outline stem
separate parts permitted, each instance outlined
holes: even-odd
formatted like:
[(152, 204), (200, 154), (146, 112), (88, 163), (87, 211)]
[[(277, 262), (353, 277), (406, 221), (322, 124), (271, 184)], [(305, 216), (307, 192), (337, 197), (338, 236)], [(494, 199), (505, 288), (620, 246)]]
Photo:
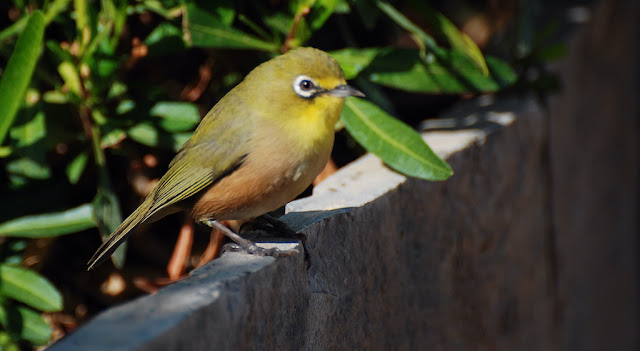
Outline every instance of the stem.
[(295, 16), (293, 20), (291, 28), (281, 48), (281, 53), (286, 53), (290, 48), (291, 43), (294, 39), (297, 28), (298, 25), (303, 18), (310, 13), (311, 8), (308, 6), (304, 6)]

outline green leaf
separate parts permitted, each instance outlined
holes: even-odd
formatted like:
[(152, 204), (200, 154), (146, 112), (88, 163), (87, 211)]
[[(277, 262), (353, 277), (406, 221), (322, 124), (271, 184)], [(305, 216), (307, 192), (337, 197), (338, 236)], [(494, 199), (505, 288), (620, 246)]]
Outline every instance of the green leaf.
[(27, 178), (43, 180), (51, 177), (51, 172), (48, 166), (29, 157), (25, 156), (11, 161), (7, 164), (6, 169), (8, 173), (15, 175), (27, 177)]
[(404, 123), (392, 117), (375, 105), (363, 99), (347, 98), (344, 106), (343, 113), (341, 117), (349, 133), (366, 149), (379, 157), (390, 167), (406, 175), (427, 180), (447, 180), (453, 173), (451, 167), (444, 161), (438, 157), (424, 141), (420, 134)]
[(35, 238), (52, 237), (78, 232), (96, 226), (92, 214), (92, 209), (90, 204), (86, 204), (65, 211), (20, 217), (0, 224), (0, 236), (13, 237)]
[[(81, 41), (80, 45), (85, 46), (87, 43), (83, 41), (85, 38), (82, 31), (89, 30), (89, 16), (87, 6), (88, 8), (87, 0), (74, 0), (74, 9), (76, 25), (76, 30), (78, 37)], [(90, 39), (89, 37), (85, 39)]]
[(348, 48), (330, 52), (330, 55), (339, 63), (345, 74), (345, 78), (348, 80), (355, 78), (359, 73), (369, 65), (376, 55), (380, 53), (382, 49), (374, 48), (359, 49), (355, 48)]
[(0, 305), (0, 322), (6, 330), (16, 338), (21, 340), (25, 340), (35, 345), (46, 345), (52, 333), (51, 329), (47, 323), (42, 318), (39, 313), (25, 306), (15, 306), (6, 301)]
[(5, 158), (11, 155), (14, 149), (8, 146), (0, 146), (0, 158)]
[(150, 56), (156, 56), (169, 54), (181, 51), (185, 49), (185, 44), (182, 38), (182, 33), (181, 29), (169, 22), (163, 22), (158, 25), (147, 37), (145, 40), (148, 50)]
[(373, 82), (390, 87), (408, 91), (433, 94), (440, 93), (458, 94), (472, 92), (493, 92), (512, 84), (515, 80), (515, 73), (498, 59), (487, 57), (487, 63), (491, 72), (491, 76), (485, 76), (480, 69), (464, 55), (455, 51), (441, 50), (440, 54), (430, 62), (425, 62), (421, 58), (418, 50), (404, 49), (399, 49), (386, 52), (377, 56), (363, 73)]
[(79, 97), (82, 96), (82, 91), (80, 77), (75, 67), (71, 62), (66, 61), (61, 63), (58, 67), (58, 71), (69, 91)]
[(150, 115), (161, 119), (159, 125), (165, 130), (169, 132), (181, 132), (189, 130), (195, 127), (200, 121), (200, 114), (196, 105), (188, 102), (158, 102), (153, 106), (149, 112)]
[[(93, 217), (100, 233), (102, 240), (105, 240), (118, 226), (122, 221), (122, 216), (117, 196), (114, 192), (107, 168), (106, 159), (104, 151), (100, 146), (101, 137), (99, 127), (94, 125), (92, 128), (92, 138), (95, 162), (98, 169), (98, 187), (96, 195), (92, 201)], [(126, 242), (116, 250), (111, 257), (114, 264), (117, 268), (122, 267), (124, 263), (126, 250)], [(93, 118), (101, 118), (95, 116)]]
[(23, 97), (30, 82), (40, 51), (43, 42), (44, 26), (44, 21), (42, 12), (38, 11), (34, 11), (30, 17), (24, 29), (17, 42), (14, 50), (0, 79), (0, 145), (2, 144), (9, 129), (23, 100)]
[(199, 21), (207, 20), (211, 23), (225, 27), (230, 27), (235, 17), (234, 1), (230, 0), (217, 0), (214, 2), (206, 0), (187, 0), (186, 2), (190, 20), (195, 18)]
[(466, 34), (462, 32), (450, 21), (443, 15), (429, 6), (426, 2), (413, 0), (409, 3), (422, 13), (438, 36), (446, 41), (451, 48), (464, 54), (480, 68), (484, 75), (488, 75), (489, 71), (483, 55), (479, 48)]
[(46, 279), (32, 270), (20, 267), (0, 264), (0, 295), (11, 298), (26, 304), (35, 309), (48, 312), (60, 311), (63, 307), (62, 302), (62, 296), (54, 286)]
[[(117, 197), (110, 187), (102, 185), (98, 189), (98, 191), (92, 203), (97, 226), (99, 230), (102, 239), (105, 240), (118, 226), (122, 221), (122, 217), (120, 208)], [(121, 268), (124, 264), (126, 249), (126, 243), (117, 248), (111, 257), (114, 264), (117, 268)]]
[(65, 94), (57, 90), (50, 90), (52, 91), (48, 91), (43, 94), (43, 101), (44, 101), (50, 104), (64, 104), (69, 102), (70, 100), (67, 94)]
[(46, 129), (45, 116), (42, 111), (37, 111), (32, 119), (21, 125), (15, 125), (11, 128), (10, 133), (11, 138), (17, 141), (15, 146), (19, 148), (30, 146), (43, 139), (46, 135)]
[(378, 1), (377, 4), (378, 8), (384, 12), (388, 16), (401, 27), (406, 30), (413, 34), (414, 36), (423, 42), (417, 44), (424, 44), (428, 48), (434, 51), (439, 48), (434, 38), (427, 34), (419, 27), (412, 22), (405, 16), (391, 5), (389, 3), (382, 1)]
[(110, 130), (106, 133), (104, 135), (100, 143), (100, 148), (104, 149), (112, 147), (118, 144), (124, 140), (127, 136), (125, 131), (116, 127), (115, 129)]
[(183, 133), (174, 133), (172, 134), (165, 132), (159, 130), (149, 123), (140, 123), (128, 129), (127, 133), (133, 140), (147, 146), (168, 148), (177, 151), (189, 138), (193, 134), (189, 132)]
[(46, 26), (61, 13), (67, 9), (67, 6), (71, 0), (55, 0), (50, 2), (48, 7), (44, 15), (44, 20)]
[(47, 40), (45, 44), (46, 48), (53, 54), (53, 56), (57, 61), (59, 63), (66, 61), (70, 61), (75, 60), (73, 56), (68, 50), (64, 50), (60, 47), (60, 43), (55, 40)]
[(496, 83), (502, 88), (506, 88), (510, 86), (515, 83), (518, 77), (512, 67), (505, 61), (495, 57), (491, 56), (486, 56), (486, 60), (491, 76)]
[(310, 13), (308, 17), (309, 19), (309, 26), (312, 31), (316, 31), (322, 27), (326, 21), (333, 13), (337, 5), (338, 1), (336, 0), (315, 0)]
[(189, 2), (186, 7), (186, 17), (184, 23), (187, 25), (183, 27), (185, 41), (194, 46), (199, 47), (215, 47), (222, 48), (253, 49), (271, 52), (277, 51), (280, 46), (276, 43), (270, 43), (231, 27), (221, 19), (219, 15), (208, 11), (194, 2)]
[(66, 170), (66, 174), (71, 184), (76, 184), (79, 180), (88, 162), (88, 152), (81, 152), (67, 165)]

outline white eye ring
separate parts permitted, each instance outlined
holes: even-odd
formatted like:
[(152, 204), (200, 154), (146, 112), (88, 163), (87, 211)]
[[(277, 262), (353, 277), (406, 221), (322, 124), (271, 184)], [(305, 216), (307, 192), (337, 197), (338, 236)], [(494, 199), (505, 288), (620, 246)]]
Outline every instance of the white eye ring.
[(296, 93), (300, 96), (304, 98), (309, 98), (313, 96), (318, 90), (318, 84), (310, 77), (306, 75), (298, 75), (294, 80), (293, 84), (293, 88)]

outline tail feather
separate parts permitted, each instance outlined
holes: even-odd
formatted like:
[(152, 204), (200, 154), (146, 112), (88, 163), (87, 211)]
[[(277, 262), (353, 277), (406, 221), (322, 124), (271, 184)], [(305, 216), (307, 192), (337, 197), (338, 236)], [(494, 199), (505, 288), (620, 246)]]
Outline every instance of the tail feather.
[(121, 223), (118, 227), (102, 244), (87, 263), (89, 271), (97, 265), (101, 263), (111, 256), (111, 255), (133, 232), (139, 225), (147, 221), (157, 210), (157, 209), (152, 210), (152, 202), (149, 196), (138, 208)]

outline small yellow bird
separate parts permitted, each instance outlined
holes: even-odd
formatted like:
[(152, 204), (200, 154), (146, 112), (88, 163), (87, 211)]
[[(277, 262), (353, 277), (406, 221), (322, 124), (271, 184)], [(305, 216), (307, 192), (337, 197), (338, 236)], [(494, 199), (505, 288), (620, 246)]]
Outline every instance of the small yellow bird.
[(175, 212), (191, 210), (194, 220), (219, 229), (248, 252), (262, 255), (276, 253), (259, 247), (220, 224), (218, 220), (248, 220), (262, 215), (283, 206), (305, 190), (322, 170), (330, 157), (334, 139), (334, 127), (341, 113), (346, 96), (365, 96), (361, 92), (347, 85), (341, 68), (331, 56), (320, 50), (312, 48), (299, 48), (270, 60), (258, 66), (216, 104), (203, 119), (191, 138), (184, 144), (170, 164), (168, 170), (144, 201), (107, 239), (88, 262), (89, 270), (108, 258), (119, 245), (142, 223), (151, 223)]

